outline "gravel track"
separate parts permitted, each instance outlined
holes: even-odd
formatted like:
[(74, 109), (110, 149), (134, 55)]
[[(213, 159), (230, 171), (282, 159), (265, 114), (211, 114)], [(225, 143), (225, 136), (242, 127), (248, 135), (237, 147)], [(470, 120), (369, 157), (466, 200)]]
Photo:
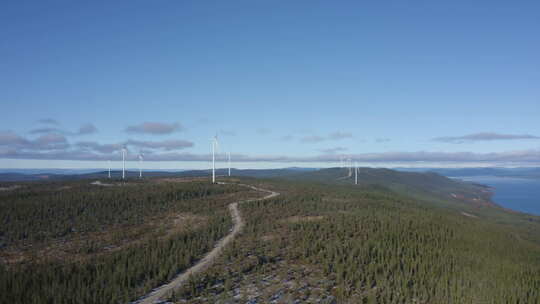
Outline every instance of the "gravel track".
[[(220, 240), (217, 243), (214, 248), (195, 264), (186, 270), (180, 273), (171, 281), (156, 288), (132, 304), (148, 304), (161, 303), (172, 291), (177, 289), (189, 280), (190, 276), (204, 271), (210, 266), (220, 254), (223, 248), (232, 241), (235, 237), (242, 229), (244, 225), (244, 222), (238, 209), (238, 204), (269, 199), (280, 195), (280, 193), (245, 184), (236, 184), (238, 185), (250, 188), (257, 191), (269, 193), (268, 195), (258, 199), (253, 199), (234, 202), (228, 205), (231, 215), (233, 223), (233, 227), (230, 233)], [(220, 182), (217, 184), (228, 184), (226, 183)]]

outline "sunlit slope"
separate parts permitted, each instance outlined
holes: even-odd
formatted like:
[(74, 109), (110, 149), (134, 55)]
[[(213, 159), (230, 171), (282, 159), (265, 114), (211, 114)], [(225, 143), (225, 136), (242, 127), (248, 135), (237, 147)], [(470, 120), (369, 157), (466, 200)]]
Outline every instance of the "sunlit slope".
[(387, 169), (373, 168), (358, 168), (358, 185), (354, 185), (355, 179), (354, 170), (349, 178), (349, 168), (331, 168), (298, 174), (286, 178), (298, 181), (317, 182), (332, 185), (347, 185), (354, 187), (369, 189), (379, 189), (379, 192), (392, 193), (403, 195), (427, 206), (448, 209), (455, 213), (466, 216), (470, 215), (499, 224), (509, 229), (517, 229), (521, 237), (540, 244), (540, 217), (505, 209), (491, 202), (491, 191), (488, 187), (445, 177), (437, 173), (405, 172)]
[(241, 211), (246, 220), (246, 230), (217, 264), (205, 274), (197, 277), (174, 297), (173, 303), (233, 303), (237, 294), (245, 295), (245, 301), (256, 299), (258, 303), (347, 303), (539, 303), (540, 248), (538, 244), (524, 239), (521, 228), (501, 225), (497, 222), (484, 217), (465, 215), (458, 210), (437, 207), (377, 186), (354, 186), (290, 180), (279, 182), (272, 180), (283, 195), (271, 200), (241, 205)]
[[(448, 178), (435, 173), (429, 173), (405, 172), (387, 169), (375, 168), (358, 168), (358, 185), (362, 186), (371, 185), (377, 185), (385, 187), (393, 191), (408, 195), (417, 198), (461, 202), (467, 202), (476, 205), (491, 205), (489, 188)], [(353, 185), (355, 181), (354, 169), (350, 172), (348, 168), (331, 168), (305, 173), (297, 174), (290, 178), (302, 180), (316, 181), (331, 184), (349, 184)]]

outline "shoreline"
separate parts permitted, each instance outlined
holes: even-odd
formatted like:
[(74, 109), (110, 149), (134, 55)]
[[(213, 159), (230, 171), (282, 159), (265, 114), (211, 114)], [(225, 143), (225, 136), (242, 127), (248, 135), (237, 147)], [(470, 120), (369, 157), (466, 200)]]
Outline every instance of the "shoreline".
[[(535, 197), (540, 197), (540, 191), (536, 190), (540, 188), (540, 179), (529, 178), (508, 176), (489, 176), (483, 175), (481, 176), (467, 176), (451, 177), (449, 178), (460, 180), (482, 188), (489, 192), (489, 201), (495, 206), (507, 212), (515, 214), (521, 214), (531, 216), (540, 217), (540, 199), (535, 201)], [(516, 187), (511, 187), (514, 182)], [(526, 186), (532, 184), (529, 188)], [(539, 184), (537, 188), (535, 184)]]

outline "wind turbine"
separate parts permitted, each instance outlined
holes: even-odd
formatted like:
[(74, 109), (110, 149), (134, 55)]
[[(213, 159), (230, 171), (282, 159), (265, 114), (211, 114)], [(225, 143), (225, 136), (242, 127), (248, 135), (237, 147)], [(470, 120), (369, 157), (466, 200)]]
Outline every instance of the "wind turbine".
[(140, 170), (139, 178), (142, 179), (142, 170), (143, 154), (141, 153), (140, 152), (138, 156), (139, 160), (139, 172)]
[(125, 157), (127, 153), (127, 149), (125, 145), (122, 148), (122, 160), (123, 164), (122, 173), (122, 178), (124, 181), (125, 177)]
[(111, 167), (110, 160), (108, 160), (108, 177), (110, 180), (111, 176)]
[(212, 183), (215, 183), (215, 154), (217, 147), (218, 149), (218, 144), (217, 135), (211, 139), (212, 145)]
[(356, 160), (355, 162), (355, 185), (359, 184), (358, 183), (358, 168)]
[(230, 178), (231, 174), (231, 154), (232, 153), (228, 152), (228, 175)]

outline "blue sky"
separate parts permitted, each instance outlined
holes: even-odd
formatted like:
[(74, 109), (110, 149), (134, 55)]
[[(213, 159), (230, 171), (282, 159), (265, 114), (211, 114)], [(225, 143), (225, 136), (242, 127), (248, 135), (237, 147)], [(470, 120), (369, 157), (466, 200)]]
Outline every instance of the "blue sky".
[(540, 5), (539, 1), (380, 1), (376, 3), (352, 1), (10, 1), (0, 10), (0, 100), (2, 107), (0, 126), (0, 167), (100, 167), (106, 159), (118, 160), (118, 145), (127, 144), (133, 158), (140, 150), (146, 155), (148, 167), (207, 167), (211, 136), (218, 132), (223, 151), (230, 151), (243, 167), (300, 166), (330, 166), (344, 153), (365, 165), (384, 166), (419, 166), (540, 165)]

